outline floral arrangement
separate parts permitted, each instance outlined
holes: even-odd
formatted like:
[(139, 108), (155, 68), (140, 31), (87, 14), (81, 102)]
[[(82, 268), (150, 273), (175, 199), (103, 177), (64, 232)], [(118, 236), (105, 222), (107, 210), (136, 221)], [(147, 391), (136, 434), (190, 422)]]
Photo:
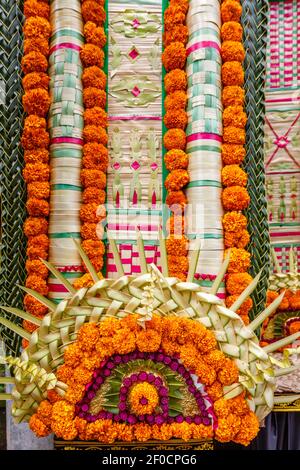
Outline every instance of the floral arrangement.
[(44, 436), (52, 432), (66, 440), (77, 438), (98, 440), (112, 444), (116, 440), (132, 440), (145, 441), (152, 438), (166, 440), (174, 437), (186, 440), (193, 438), (210, 438), (214, 435), (221, 442), (233, 441), (246, 445), (255, 437), (259, 428), (258, 419), (250, 409), (243, 394), (228, 400), (223, 399), (223, 387), (233, 384), (239, 378), (236, 364), (217, 349), (216, 337), (201, 324), (188, 319), (173, 317), (164, 318), (154, 315), (144, 328), (138, 323), (138, 315), (129, 315), (122, 319), (108, 318), (98, 324), (88, 322), (79, 329), (76, 342), (67, 347), (64, 354), (64, 363), (57, 371), (57, 378), (69, 386), (63, 398), (50, 390), (47, 400), (42, 401), (29, 423), (31, 429), (39, 436)]
[[(102, 2), (86, 0), (82, 2), (82, 15), (84, 23), (84, 31), (85, 43), (80, 53), (83, 69), (82, 80), (83, 84), (84, 116), (84, 125), (83, 136), (84, 140), (81, 179), (83, 190), (83, 203), (80, 211), (81, 227), (81, 235), (83, 242), (83, 246), (100, 277), (104, 262), (103, 258), (105, 251), (104, 243), (99, 238), (98, 224), (105, 216), (105, 211), (99, 211), (99, 206), (104, 204), (106, 199), (106, 172), (108, 164), (108, 151), (107, 147), (108, 139), (107, 131), (108, 119), (106, 111), (106, 85), (107, 77), (103, 70), (105, 57), (103, 49), (106, 43), (106, 36), (104, 25), (106, 18), (106, 13)], [(74, 281), (74, 287), (79, 288), (89, 285), (92, 281), (88, 273)]]
[[(50, 99), (48, 91), (49, 79), (47, 72), (48, 67), (49, 41), (51, 30), (51, 26), (49, 22), (50, 10), (48, 1), (26, 0), (24, 4), (25, 21), (24, 26), (24, 54), (21, 65), (24, 76), (23, 81), (24, 94), (22, 98), (24, 110), (27, 115), (25, 119), (21, 142), (24, 152), (25, 166), (23, 172), (23, 176), (27, 185), (27, 202), (26, 206), (28, 215), (24, 225), (24, 232), (28, 240), (26, 253), (27, 257), (26, 266), (27, 275), (26, 284), (27, 288), (33, 289), (42, 295), (48, 295), (48, 287), (47, 283), (48, 269), (40, 259), (47, 259), (49, 246), (48, 231), (48, 223), (50, 188), (49, 180), (50, 176), (49, 159), (49, 136), (46, 119), (50, 104)], [(47, 307), (27, 293), (24, 299), (24, 304), (26, 311), (38, 318), (42, 318), (48, 311)], [(23, 326), (30, 334), (37, 328), (36, 324), (24, 319)], [(24, 338), (23, 343), (24, 348), (28, 343)]]
[(188, 156), (185, 151), (186, 145), (186, 136), (185, 131), (188, 121), (188, 117), (186, 112), (187, 98), (187, 76), (185, 71), (186, 57), (186, 46), (188, 39), (188, 29), (185, 23), (189, 5), (188, 0), (170, 0), (168, 7), (164, 10), (164, 33), (163, 37), (164, 51), (162, 55), (162, 62), (167, 73), (164, 78), (164, 84), (166, 95), (164, 102), (165, 113), (164, 118), (164, 125), (168, 129), (164, 135), (164, 146), (167, 151), (164, 156), (165, 166), (169, 173), (164, 182), (167, 191), (166, 202), (172, 213), (171, 220), (175, 217), (178, 223), (176, 233), (171, 229), (166, 245), (169, 274), (182, 280), (186, 279), (188, 268), (188, 239), (183, 235), (184, 219), (183, 214), (187, 199), (183, 189), (189, 182), (188, 165)]
[[(242, 39), (243, 30), (240, 22), (242, 7), (239, 0), (224, 0), (221, 6), (221, 16), (222, 20), (221, 35), (222, 43), (221, 48), (222, 64), (222, 80), (223, 88), (222, 97), (224, 109), (223, 114), (223, 134), (222, 157), (223, 164), (222, 177), (223, 190), (222, 195), (222, 202), (225, 213), (223, 219), (224, 238), (225, 248), (230, 249), (230, 258), (226, 288), (227, 292), (226, 305), (229, 309), (233, 305), (241, 291), (240, 284), (245, 286), (251, 282), (252, 278), (247, 272), (251, 265), (250, 253), (245, 249), (250, 239), (247, 229), (247, 219), (242, 213), (249, 205), (250, 199), (247, 189), (247, 174), (240, 166), (245, 158), (246, 152), (244, 147), (245, 141), (245, 129), (247, 118), (244, 108), (244, 73), (242, 64), (245, 54)], [(238, 311), (246, 325), (249, 321), (249, 312), (253, 305), (252, 298), (248, 297)]]

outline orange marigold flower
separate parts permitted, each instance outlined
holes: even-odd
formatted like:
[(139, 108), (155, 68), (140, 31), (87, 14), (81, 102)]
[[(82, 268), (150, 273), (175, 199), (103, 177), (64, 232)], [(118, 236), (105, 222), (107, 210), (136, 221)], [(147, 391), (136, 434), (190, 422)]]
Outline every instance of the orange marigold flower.
[(73, 380), (73, 367), (71, 367), (65, 364), (62, 364), (57, 370), (56, 375), (58, 379), (59, 380), (67, 384), (71, 384)]
[(279, 295), (279, 293), (275, 291), (267, 290), (266, 306), (269, 306)]
[(33, 333), (38, 327), (37, 325), (33, 323), (26, 320), (23, 320), (22, 325), (24, 329), (30, 333)]
[(158, 350), (160, 346), (161, 340), (161, 336), (157, 331), (150, 329), (145, 329), (147, 330), (142, 330), (136, 334), (136, 344), (138, 348), (141, 352), (154, 352)]
[(48, 252), (44, 249), (38, 246), (32, 246), (27, 248), (26, 253), (27, 257), (31, 260), (42, 258), (43, 259), (47, 259), (48, 255)]
[(243, 170), (238, 166), (238, 165), (234, 164), (232, 165), (228, 165), (223, 167), (221, 175), (222, 175), (222, 184), (227, 187), (232, 186), (246, 186), (247, 184), (248, 176), (247, 178), (247, 173)]
[(246, 155), (246, 151), (244, 147), (242, 145), (230, 144), (223, 144), (222, 147), (222, 158), (223, 162), (225, 165), (238, 164), (242, 163)]
[(248, 231), (244, 229), (236, 232), (231, 232), (225, 231), (224, 238), (224, 243), (226, 248), (236, 247), (239, 248), (245, 248), (248, 244), (250, 241), (250, 236)]
[(92, 377), (92, 373), (91, 372), (80, 365), (75, 368), (73, 372), (73, 380), (74, 380), (76, 384), (86, 384), (90, 381)]
[(104, 6), (99, 5), (96, 1), (90, 0), (85, 0), (82, 4), (82, 17), (83, 15), (84, 22), (90, 22), (90, 21), (96, 24), (97, 25), (103, 25), (105, 21), (106, 17), (106, 13), (103, 7)]
[(48, 163), (49, 161), (49, 151), (46, 149), (37, 149), (33, 150), (28, 150), (24, 152), (24, 159), (26, 163), (34, 163), (32, 164), (41, 163)]
[(82, 243), (82, 247), (86, 253), (88, 257), (92, 257), (99, 256), (103, 255), (105, 251), (105, 247), (103, 242), (100, 240), (84, 240)]
[(241, 315), (240, 317), (243, 322), (246, 326), (249, 325), (250, 321), (249, 316), (247, 315)]
[(170, 255), (186, 256), (188, 251), (188, 239), (185, 237), (175, 237), (172, 235), (166, 239), (166, 250), (169, 256)]
[(71, 366), (71, 368), (73, 368), (80, 364), (81, 361), (84, 353), (81, 350), (78, 342), (76, 342), (71, 344), (65, 349), (64, 354), (64, 360), (65, 366)]
[(179, 25), (184, 23), (185, 21), (185, 12), (179, 7), (175, 4), (169, 6), (165, 9), (164, 16), (164, 26), (166, 31), (171, 30), (173, 29), (175, 25)]
[(212, 385), (206, 386), (205, 389), (209, 396), (214, 402), (223, 396), (223, 388), (219, 381), (215, 381)]
[(48, 308), (46, 307), (38, 301), (33, 297), (28, 294), (26, 294), (24, 298), (24, 304), (26, 311), (38, 317), (42, 315), (44, 315), (48, 312)]
[(222, 41), (242, 41), (243, 29), (240, 23), (236, 21), (227, 21), (222, 25), (221, 30), (221, 35)]
[(246, 189), (242, 187), (238, 186), (232, 186), (224, 189), (222, 193), (222, 200), (224, 209), (229, 211), (242, 210), (246, 209), (250, 202), (250, 197)]
[(37, 183), (39, 182), (35, 182), (27, 185), (27, 194), (29, 198), (34, 197), (38, 198), (39, 199), (48, 199), (50, 196), (50, 184), (49, 182), (45, 182)]
[(164, 80), (164, 84), (167, 95), (176, 91), (183, 91), (187, 89), (187, 76), (185, 70), (175, 69), (166, 74)]
[(291, 310), (296, 310), (300, 309), (300, 296), (296, 294), (291, 297), (290, 296), (289, 302), (289, 306)]
[[(107, 78), (105, 72), (100, 68), (96, 66), (90, 66), (92, 67), (85, 68), (83, 72), (82, 77), (83, 86), (86, 88), (96, 88), (102, 90), (106, 89), (106, 84)], [(104, 106), (100, 106), (102, 107), (106, 106), (105, 105), (105, 100), (104, 102)]]
[(229, 401), (224, 398), (219, 398), (214, 404), (214, 410), (218, 418), (224, 419), (224, 418), (228, 417), (231, 411), (231, 409)]
[(179, 170), (175, 170), (168, 174), (167, 178), (165, 180), (165, 187), (170, 191), (176, 191), (182, 188), (188, 184), (189, 180), (190, 180), (189, 175), (187, 170), (177, 169)]
[(257, 417), (253, 412), (249, 412), (248, 414), (243, 416), (241, 426), (239, 430), (236, 434), (233, 440), (235, 442), (246, 446), (250, 444), (250, 443), (257, 435), (259, 431), (259, 421)]
[(106, 198), (106, 194), (104, 190), (93, 186), (90, 186), (85, 189), (82, 195), (83, 199), (83, 202), (86, 203), (94, 202), (98, 204), (104, 204)]
[(23, 108), (24, 106), (24, 111), (28, 114), (35, 114), (39, 116), (45, 116), (49, 110), (50, 104), (50, 98), (48, 93), (45, 89), (37, 88), (38, 89), (33, 89), (26, 91), (22, 98)]
[(41, 54), (46, 57), (48, 57), (49, 53), (49, 44), (47, 39), (43, 38), (32, 38), (28, 39), (24, 39), (24, 55), (27, 55), (31, 53), (36, 52)]
[(33, 17), (42, 17), (48, 19), (50, 15), (50, 8), (48, 4), (44, 2), (40, 2), (36, 0), (26, 0), (24, 4), (24, 14), (26, 18)]
[(214, 335), (210, 331), (206, 331), (203, 335), (199, 336), (199, 335), (196, 336), (194, 340), (197, 347), (202, 354), (206, 354), (217, 347), (217, 342)]
[(162, 61), (165, 68), (167, 72), (172, 71), (170, 70), (180, 69), (184, 68), (186, 61), (186, 50), (184, 45), (180, 42), (174, 42), (167, 46), (162, 55)]
[(89, 186), (93, 186), (101, 189), (105, 189), (106, 187), (106, 174), (100, 170), (88, 169), (83, 169), (81, 172), (81, 181), (84, 188), (88, 187)]
[(224, 110), (223, 115), (223, 122), (224, 126), (233, 126), (239, 128), (244, 128), (247, 122), (247, 116), (243, 109), (243, 107), (234, 105), (235, 106), (229, 106)]
[(112, 340), (114, 349), (119, 354), (127, 354), (135, 350), (136, 346), (136, 339), (135, 335), (129, 328), (125, 327), (121, 329), (116, 331), (114, 335)]
[(97, 224), (95, 223), (84, 223), (81, 227), (81, 235), (84, 240), (90, 239), (93, 240), (98, 240), (97, 231)]
[(95, 87), (88, 87), (83, 90), (83, 97), (84, 105), (86, 108), (90, 108), (97, 107), (105, 108), (106, 102), (106, 93), (103, 89), (99, 89)]
[(223, 218), (223, 226), (225, 231), (236, 232), (236, 231), (240, 231), (247, 228), (247, 219), (243, 214), (239, 212), (233, 211), (234, 212), (229, 212), (224, 215)]
[(188, 39), (189, 34), (187, 26), (182, 24), (179, 24), (175, 25), (170, 29), (165, 31), (163, 36), (163, 40), (164, 46), (165, 47), (169, 46), (171, 43), (176, 42), (180, 42), (184, 44), (184, 46), (186, 46)]
[(243, 46), (241, 42), (229, 40), (227, 40), (222, 42), (221, 49), (221, 54), (223, 62), (232, 61), (234, 61), (243, 62), (245, 57), (245, 51)]
[(27, 218), (24, 224), (24, 232), (27, 238), (30, 237), (48, 233), (48, 223), (46, 219), (41, 217), (31, 217)]
[(51, 422), (52, 406), (48, 400), (44, 400), (40, 402), (40, 403), (37, 410), (37, 414), (42, 421), (49, 427), (51, 426)]
[(168, 192), (166, 199), (166, 203), (169, 207), (171, 211), (178, 214), (178, 213), (182, 213), (183, 208), (184, 208), (187, 203), (187, 199), (186, 196), (183, 191), (179, 190), (180, 191), (172, 191)]
[(185, 91), (181, 90), (177, 90), (172, 93), (168, 94), (166, 98), (165, 99), (164, 104), (166, 111), (183, 109), (183, 111), (186, 107), (187, 99), (187, 95)]
[(228, 126), (223, 128), (223, 139), (224, 143), (233, 144), (237, 144), (244, 145), (246, 140), (246, 136), (245, 129), (243, 129), (233, 126)]
[(221, 8), (221, 13), (222, 23), (228, 22), (231, 21), (239, 21), (242, 13), (242, 7), (238, 1), (234, 0), (226, 0), (222, 3)]
[(24, 74), (26, 74), (34, 72), (46, 72), (48, 68), (48, 63), (47, 59), (42, 53), (38, 52), (31, 52), (25, 55), (24, 55), (21, 61), (21, 67)]
[(108, 137), (107, 133), (104, 128), (94, 125), (88, 125), (84, 127), (83, 134), (84, 140), (87, 142), (96, 142), (105, 145), (107, 145), (108, 141)]
[(178, 214), (176, 215), (171, 215), (171, 217), (167, 220), (166, 227), (169, 233), (180, 237), (184, 234), (185, 230), (185, 220), (183, 216)]
[(170, 0), (169, 3), (170, 6), (175, 6), (183, 11), (183, 13), (187, 13), (187, 12), (189, 8), (189, 0)]
[(80, 347), (83, 351), (89, 351), (93, 350), (96, 344), (96, 343), (100, 337), (100, 332), (98, 326), (94, 323), (85, 323), (79, 330), (77, 336), (77, 340)]
[[(79, 278), (74, 280), (73, 285), (75, 289), (80, 289), (84, 287), (91, 287), (94, 285), (94, 281), (89, 273), (87, 273), (85, 274)], [(100, 280), (103, 277), (100, 271), (97, 274)]]
[(46, 129), (47, 124), (45, 118), (34, 115), (30, 115), (26, 117), (24, 121), (24, 129), (26, 129), (26, 130), (34, 128), (35, 129)]
[[(230, 260), (228, 268), (228, 273), (234, 273), (243, 272), (247, 271), (250, 267), (251, 263), (251, 256), (249, 252), (243, 249), (233, 247), (233, 248), (230, 249)], [(224, 255), (225, 257), (228, 253), (228, 250), (225, 250)]]
[(103, 27), (99, 26), (99, 27), (93, 22), (92, 21), (88, 21), (84, 26), (84, 34), (86, 42), (89, 43), (93, 44), (101, 48), (105, 47), (106, 41), (106, 35)]
[[(132, 413), (136, 415), (147, 414), (152, 414), (155, 410), (159, 403), (159, 396), (157, 390), (155, 386), (147, 382), (140, 383), (134, 384), (129, 393), (128, 400), (129, 406)], [(146, 404), (143, 404), (143, 398), (146, 399)]]
[(39, 72), (33, 72), (31, 73), (26, 75), (22, 80), (22, 84), (25, 91), (37, 88), (41, 88), (47, 90), (49, 85), (50, 78), (47, 73)]
[(229, 106), (243, 106), (245, 97), (245, 92), (243, 88), (239, 86), (226, 86), (223, 88), (222, 95), (223, 105), (224, 103), (225, 108)]
[(245, 272), (246, 273), (230, 274), (228, 275), (226, 281), (226, 289), (229, 294), (234, 295), (238, 294), (237, 295), (241, 294), (252, 281), (253, 279), (251, 275)]
[(239, 86), (243, 85), (244, 81), (244, 71), (242, 66), (240, 62), (236, 61), (227, 61), (229, 62), (225, 62), (222, 66), (222, 81), (224, 86), (230, 86), (234, 85)]
[(29, 17), (25, 22), (23, 29), (25, 38), (27, 39), (30, 38), (44, 38), (49, 39), (51, 34), (51, 26), (48, 20), (44, 18), (40, 17)]
[(218, 427), (215, 433), (215, 436), (217, 440), (224, 443), (232, 440), (237, 432), (238, 432), (240, 424), (241, 424), (241, 419), (235, 415), (231, 414), (228, 415), (228, 416), (224, 418), (220, 418), (218, 421)]
[(60, 400), (61, 400), (61, 396), (57, 393), (55, 389), (52, 389), (47, 391), (47, 397), (50, 403), (52, 404)]
[(172, 277), (176, 278), (181, 281), (184, 282), (186, 281), (187, 276), (185, 272), (181, 272), (176, 268), (173, 269), (172, 266), (168, 266), (169, 270), (169, 276)]
[(21, 141), (22, 147), (26, 150), (33, 150), (36, 148), (48, 148), (50, 140), (48, 132), (44, 129), (31, 127), (27, 128), (25, 127), (22, 134)]
[(106, 128), (107, 126), (108, 121), (107, 114), (104, 109), (103, 109), (99, 107), (93, 107), (95, 108), (90, 108), (85, 110), (84, 115), (84, 119), (85, 125), (94, 125)]
[(104, 53), (102, 49), (97, 46), (93, 44), (84, 44), (80, 52), (80, 57), (85, 68), (86, 67), (93, 66), (97, 66), (102, 68), (104, 64)]
[(90, 203), (88, 204), (84, 204), (81, 206), (80, 213), (80, 217), (82, 222), (96, 223), (100, 222), (100, 218), (97, 214), (98, 204), (94, 203)]
[(49, 239), (47, 235), (45, 234), (40, 234), (40, 235), (29, 237), (28, 242), (28, 247), (35, 246), (40, 246), (38, 247), (45, 249), (43, 250), (48, 250), (49, 246)]
[(172, 171), (178, 169), (187, 169), (188, 167), (189, 160), (188, 155), (182, 150), (178, 149), (175, 149), (168, 151), (165, 155), (164, 159), (167, 170), (171, 172)]
[(45, 217), (49, 215), (49, 204), (47, 201), (35, 198), (29, 198), (26, 204), (26, 208), (30, 216), (41, 216)]
[(48, 428), (42, 421), (38, 416), (39, 415), (35, 414), (30, 417), (29, 424), (30, 429), (32, 430), (37, 437), (44, 437), (49, 435), (50, 433), (51, 435), (51, 429)]
[(230, 385), (238, 381), (238, 369), (236, 365), (231, 359), (227, 358), (226, 358), (224, 363), (222, 367), (218, 372), (218, 380), (224, 385)]
[(174, 128), (185, 129), (188, 121), (187, 113), (184, 110), (180, 109), (173, 109), (166, 112), (164, 118), (164, 122), (167, 128), (170, 129)]
[(186, 136), (185, 132), (181, 129), (170, 129), (165, 133), (164, 138), (164, 145), (167, 150), (177, 149), (184, 150), (185, 150), (186, 144)]
[(25, 266), (28, 275), (30, 275), (34, 274), (39, 276), (43, 279), (47, 279), (48, 275), (48, 270), (47, 268), (42, 261), (38, 260), (27, 260)]

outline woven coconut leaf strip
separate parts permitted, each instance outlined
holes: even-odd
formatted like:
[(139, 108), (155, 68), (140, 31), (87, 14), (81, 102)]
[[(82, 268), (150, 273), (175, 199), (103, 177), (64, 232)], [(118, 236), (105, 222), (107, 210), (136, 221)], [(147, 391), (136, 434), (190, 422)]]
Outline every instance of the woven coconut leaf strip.
[[(22, 308), (22, 291), (18, 288), (18, 284), (24, 284), (25, 278), (25, 252), (26, 246), (23, 231), (23, 224), (26, 215), (25, 206), (26, 197), (25, 192), (25, 185), (22, 175), (23, 157), (21, 148), (19, 144), (23, 117), (21, 98), (22, 91), (20, 62), (22, 57), (22, 44), (23, 0), (0, 0), (1, 43), (0, 50), (0, 79), (5, 86), (5, 104), (0, 105), (0, 146), (1, 150), (0, 169), (1, 204), (1, 257), (0, 280), (0, 301), (2, 305), (7, 305), (18, 308)], [(5, 341), (7, 353), (15, 355), (19, 352), (21, 337), (7, 328), (0, 326), (0, 333)], [(17, 317), (7, 312), (3, 314), (13, 322), (20, 323)]]
[(246, 51), (246, 55), (244, 63), (245, 75), (245, 102), (248, 119), (246, 131), (246, 157), (244, 166), (248, 176), (248, 189), (251, 201), (247, 210), (248, 228), (251, 237), (248, 249), (251, 254), (252, 263), (251, 274), (255, 275), (262, 269), (262, 273), (258, 285), (253, 295), (254, 306), (252, 310), (252, 316), (255, 317), (264, 307), (270, 271), (270, 244), (266, 196), (265, 189), (264, 150), (264, 123), (265, 117), (264, 94), (266, 63), (266, 51), (268, 16), (268, 0), (243, 0), (241, 3), (243, 7), (242, 22), (244, 33), (244, 44)]

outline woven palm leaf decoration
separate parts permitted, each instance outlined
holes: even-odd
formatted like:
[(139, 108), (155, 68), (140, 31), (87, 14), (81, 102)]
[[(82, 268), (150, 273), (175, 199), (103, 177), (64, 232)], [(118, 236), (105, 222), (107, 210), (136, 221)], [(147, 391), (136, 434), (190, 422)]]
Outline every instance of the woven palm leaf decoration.
[[(229, 259), (225, 260), (221, 270), (209, 293), (205, 292), (193, 280), (196, 262), (191, 266), (187, 283), (162, 275), (155, 265), (146, 266), (138, 277), (127, 276), (123, 274), (118, 251), (114, 250), (116, 264), (119, 270), (119, 279), (99, 279), (81, 246), (77, 244), (84, 263), (89, 269), (94, 282), (93, 287), (76, 290), (65, 280), (65, 285), (69, 292), (69, 296), (58, 305), (28, 289), (22, 288), (45, 304), (51, 312), (40, 321), (17, 309), (1, 307), (14, 315), (36, 322), (40, 327), (31, 335), (4, 318), (0, 318), (2, 324), (29, 340), (29, 345), (18, 359), (6, 358), (14, 373), (12, 394), (0, 398), (13, 399), (13, 414), (18, 422), (29, 420), (31, 428), (40, 436), (52, 432), (65, 439), (72, 439), (79, 435), (83, 439), (95, 438), (107, 442), (106, 431), (111, 442), (122, 437), (125, 428), (139, 440), (150, 438), (152, 426), (156, 429), (174, 430), (164, 438), (181, 435), (183, 426), (191, 426), (191, 431), (182, 436), (187, 439), (195, 432), (208, 437), (214, 435), (223, 442), (231, 439), (247, 445), (259, 430), (246, 436), (232, 425), (229, 434), (223, 432), (232, 416), (242, 426), (247, 424), (250, 416), (251, 427), (263, 419), (277, 402), (295, 400), (295, 396), (274, 398), (275, 377), (291, 372), (287, 349), (283, 361), (274, 360), (270, 353), (299, 337), (299, 333), (261, 349), (254, 331), (277, 307), (282, 299), (282, 294), (247, 327), (236, 312), (247, 296), (253, 292), (259, 280), (258, 275), (229, 310), (215, 294), (228, 266)], [(223, 383), (221, 393), (214, 396), (213, 390), (216, 377)], [(200, 360), (201, 368), (188, 362), (193, 355), (193, 348), (198, 348), (196, 362)], [(239, 409), (240, 416), (228, 412), (227, 403)], [(194, 337), (194, 343), (190, 343), (184, 344), (184, 336)], [(173, 326), (178, 327), (176, 341), (172, 342)], [(141, 260), (145, 256), (141, 243), (139, 248)], [(211, 361), (211, 368), (204, 368), (208, 357)], [(76, 384), (70, 375), (76, 370)], [(47, 263), (53, 274), (57, 274), (55, 268)], [(121, 341), (120, 331), (127, 332)], [(173, 352), (171, 348), (177, 345), (179, 349)], [(164, 340), (166, 324), (169, 329)], [(82, 359), (83, 368), (77, 364)], [(161, 240), (161, 251), (165, 249)], [(116, 248), (115, 241), (109, 241)], [(159, 338), (157, 344), (155, 330)]]
[[(0, 281), (0, 300), (2, 304), (21, 307), (23, 296), (17, 284), (23, 284), (25, 279), (25, 239), (23, 231), (23, 225), (26, 213), (25, 206), (25, 185), (22, 175), (23, 158), (20, 143), (21, 126), (23, 117), (21, 101), (21, 71), (20, 64), (22, 56), (22, 1), (10, 0), (0, 0), (1, 35), (0, 80), (5, 87), (4, 94), (4, 103), (0, 105), (0, 146), (2, 150), (0, 168), (1, 202), (1, 258)], [(18, 354), (21, 338), (13, 330), (7, 329), (1, 325), (0, 330), (4, 338), (7, 350), (13, 355)], [(19, 319), (13, 316), (12, 321), (18, 323)]]

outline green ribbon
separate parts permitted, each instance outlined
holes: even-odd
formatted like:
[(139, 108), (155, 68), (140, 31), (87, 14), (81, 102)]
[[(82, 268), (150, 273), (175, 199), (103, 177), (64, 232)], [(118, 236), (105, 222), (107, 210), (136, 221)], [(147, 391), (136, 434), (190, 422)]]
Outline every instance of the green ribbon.
[(211, 180), (194, 180), (196, 181), (192, 181), (185, 187), (190, 188), (199, 187), (203, 187), (207, 186), (214, 187), (222, 188), (222, 186), (220, 182), (219, 181)]

